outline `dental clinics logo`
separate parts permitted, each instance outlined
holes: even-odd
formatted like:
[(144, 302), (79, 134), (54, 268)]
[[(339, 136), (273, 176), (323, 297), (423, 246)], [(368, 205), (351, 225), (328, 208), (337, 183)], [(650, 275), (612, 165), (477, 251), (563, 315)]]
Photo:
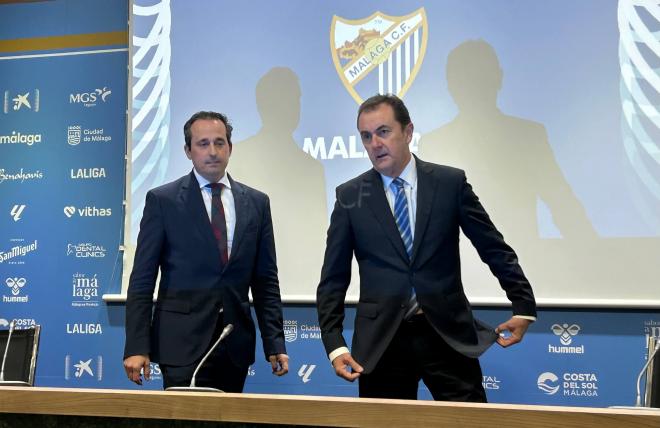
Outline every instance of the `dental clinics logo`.
[(67, 143), (72, 146), (76, 146), (82, 143), (107, 143), (112, 141), (112, 136), (106, 134), (104, 128), (84, 128), (79, 125), (69, 125), (67, 129)]
[(584, 345), (575, 346), (571, 346), (574, 337), (578, 334), (581, 329), (579, 325), (575, 324), (570, 325), (566, 323), (561, 324), (555, 324), (550, 327), (552, 331), (559, 339), (560, 345), (548, 344), (548, 353), (571, 354), (584, 354), (585, 352)]
[(402, 98), (412, 84), (420, 69), (426, 51), (428, 36), (428, 25), (424, 8), (421, 8), (406, 16), (391, 16), (378, 12), (362, 19), (350, 20), (334, 15), (331, 25), (330, 34), (332, 59), (340, 79), (356, 103), (361, 104), (364, 99), (376, 93), (392, 93)]
[(89, 108), (97, 106), (100, 103), (105, 103), (110, 95), (112, 94), (112, 91), (106, 87), (101, 88), (97, 88), (92, 91), (88, 92), (71, 93), (69, 97), (69, 104), (81, 104), (86, 107)]
[(25, 264), (23, 258), (28, 254), (37, 250), (39, 241), (35, 240), (31, 243), (25, 243), (25, 239), (21, 238), (12, 238), (10, 241), (11, 248), (4, 251), (0, 251), (0, 264), (7, 262), (7, 264), (16, 265), (21, 265)]
[(0, 184), (7, 182), (17, 182), (22, 183), (26, 181), (35, 180), (39, 180), (43, 179), (43, 174), (40, 170), (26, 171), (22, 168), (19, 170), (12, 170), (8, 169), (0, 168)]
[(76, 208), (75, 206), (66, 206), (62, 209), (64, 213), (67, 218), (71, 218), (75, 216), (86, 217), (108, 217), (112, 215), (112, 211), (111, 208), (98, 208), (95, 206), (88, 206), (80, 208)]
[(575, 397), (594, 397), (598, 396), (598, 379), (596, 373), (576, 373), (568, 372), (558, 376), (551, 372), (545, 372), (540, 374), (537, 380), (537, 386), (543, 392), (548, 395), (554, 395), (561, 391), (561, 395)]
[(71, 257), (80, 258), (104, 258), (106, 255), (106, 249), (100, 245), (87, 242), (88, 243), (71, 243), (67, 244), (67, 250), (66, 255)]
[(91, 358), (83, 357), (82, 359), (74, 358), (70, 355), (65, 355), (65, 381), (73, 380), (96, 379), (97, 381), (101, 381), (103, 376), (103, 357), (100, 355)]
[(42, 141), (42, 134), (27, 134), (19, 132), (14, 130), (10, 134), (0, 135), (0, 144), (24, 144), (28, 146), (31, 146)]
[(28, 111), (39, 112), (40, 108), (40, 93), (39, 89), (31, 89), (33, 90), (14, 92), (8, 90), (4, 91), (3, 110), (4, 114), (21, 111)]
[(501, 386), (500, 387), (501, 382), (496, 376), (484, 375), (482, 377), (482, 385), (485, 390), (499, 390)]
[(5, 279), (5, 284), (9, 289), (9, 293), (3, 293), (2, 300), (3, 303), (29, 303), (29, 295), (25, 294), (21, 295), (22, 290), (27, 284), (27, 280), (23, 277), (10, 277)]
[(72, 277), (72, 298), (73, 296), (72, 305), (74, 307), (99, 307), (99, 283), (97, 274), (90, 275), (83, 273), (75, 273)]

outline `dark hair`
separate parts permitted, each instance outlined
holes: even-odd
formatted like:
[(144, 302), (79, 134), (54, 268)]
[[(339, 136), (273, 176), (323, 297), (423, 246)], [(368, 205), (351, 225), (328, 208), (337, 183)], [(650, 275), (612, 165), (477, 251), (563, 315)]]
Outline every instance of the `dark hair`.
[(184, 125), (184, 137), (186, 146), (190, 149), (191, 147), (192, 133), (191, 128), (194, 122), (198, 120), (219, 120), (225, 125), (226, 131), (227, 140), (228, 144), (232, 144), (231, 140), (231, 136), (233, 128), (228, 119), (225, 115), (220, 113), (209, 111), (201, 111), (192, 115)]
[(359, 108), (357, 117), (358, 125), (359, 127), (359, 120), (361, 113), (370, 112), (377, 109), (382, 104), (387, 104), (393, 108), (395, 120), (400, 123), (402, 130), (411, 123), (409, 112), (402, 100), (395, 95), (391, 94), (379, 94), (369, 98), (362, 103)]

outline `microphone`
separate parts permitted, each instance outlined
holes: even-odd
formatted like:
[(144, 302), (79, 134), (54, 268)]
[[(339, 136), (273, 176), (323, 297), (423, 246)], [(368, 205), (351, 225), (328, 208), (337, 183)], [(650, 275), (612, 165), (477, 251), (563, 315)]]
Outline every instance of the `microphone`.
[(19, 381), (6, 381), (4, 377), (5, 366), (6, 364), (10, 342), (12, 334), (15, 328), (15, 320), (11, 319), (13, 320), (10, 322), (8, 334), (1, 367), (0, 368), (0, 386), (29, 386), (29, 382)]
[(189, 386), (185, 387), (172, 387), (166, 388), (166, 391), (177, 391), (200, 392), (224, 392), (216, 388), (206, 387), (199, 387), (195, 385), (197, 373), (208, 358), (212, 353), (219, 345), (233, 330), (233, 324), (228, 324), (223, 330), (221, 334), (214, 344), (207, 352), (197, 366), (194, 372)]
[(610, 408), (619, 409), (625, 409), (630, 410), (643, 409), (647, 410), (652, 409), (657, 410), (653, 408), (648, 406), (642, 406), (641, 401), (641, 391), (640, 393), (641, 386), (640, 386), (642, 377), (649, 366), (653, 362), (656, 355), (660, 349), (660, 340), (655, 340), (657, 339), (651, 337), (649, 340), (649, 349), (655, 343), (653, 350), (649, 355), (646, 362), (642, 368), (637, 378), (636, 391), (636, 401), (634, 406), (610, 406)]
[(644, 373), (648, 367), (654, 360), (654, 358), (660, 348), (660, 340), (657, 340), (655, 347), (650, 355), (647, 359), (647, 361), (641, 370), (638, 376), (637, 381), (637, 391), (635, 407), (642, 407), (641, 402), (641, 398), (640, 387), (641, 379)]

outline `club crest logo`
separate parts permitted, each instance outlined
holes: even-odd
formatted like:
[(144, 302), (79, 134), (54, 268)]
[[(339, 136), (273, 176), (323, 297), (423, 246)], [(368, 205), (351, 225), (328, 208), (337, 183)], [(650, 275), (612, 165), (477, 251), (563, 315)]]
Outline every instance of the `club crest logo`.
[(428, 40), (428, 26), (425, 8), (421, 8), (408, 15), (402, 16), (389, 16), (377, 11), (367, 18), (356, 20), (348, 20), (335, 15), (332, 21), (330, 33), (331, 52), (335, 68), (344, 86), (359, 105), (364, 99), (377, 93), (392, 93), (402, 98), (412, 84), (423, 62)]

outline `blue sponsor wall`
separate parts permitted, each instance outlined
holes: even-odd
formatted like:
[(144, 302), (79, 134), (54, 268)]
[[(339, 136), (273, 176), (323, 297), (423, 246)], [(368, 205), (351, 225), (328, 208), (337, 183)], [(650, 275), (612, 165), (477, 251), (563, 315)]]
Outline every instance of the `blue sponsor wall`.
[[(103, 302), (102, 294), (120, 292), (124, 214), (128, 47), (116, 45), (0, 53), (0, 93), (3, 101), (0, 113), (0, 313), (0, 329), (15, 318), (20, 329), (36, 324), (43, 326), (36, 377), (37, 386), (154, 389), (162, 388), (159, 368), (154, 365), (154, 380), (140, 388), (127, 381), (122, 367), (124, 304)], [(588, 310), (543, 308), (522, 344), (506, 350), (495, 346), (482, 357), (485, 385), (491, 402), (583, 406), (629, 405), (634, 403), (635, 380), (646, 356), (645, 340), (648, 335), (660, 336), (660, 314), (654, 310)], [(334, 375), (323, 350), (314, 306), (286, 304), (285, 327), (291, 372), (283, 378), (273, 377), (258, 345), (256, 362), (249, 370), (246, 392), (357, 396), (357, 385), (344, 382)], [(0, 5), (0, 40), (34, 37), (125, 31), (128, 13), (127, 1), (56, 1), (44, 3)], [(510, 316), (506, 308), (477, 308), (477, 317), (495, 326)], [(350, 342), (354, 308), (348, 308), (345, 336)], [(431, 398), (422, 386), (419, 397)], [(16, 25), (16, 21), (31, 22), (36, 25)]]

